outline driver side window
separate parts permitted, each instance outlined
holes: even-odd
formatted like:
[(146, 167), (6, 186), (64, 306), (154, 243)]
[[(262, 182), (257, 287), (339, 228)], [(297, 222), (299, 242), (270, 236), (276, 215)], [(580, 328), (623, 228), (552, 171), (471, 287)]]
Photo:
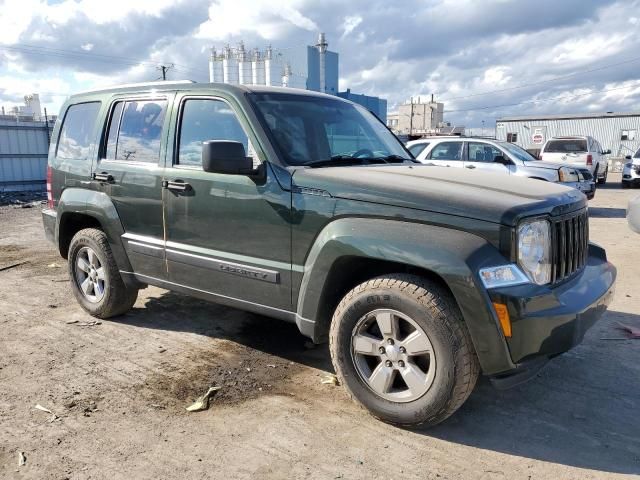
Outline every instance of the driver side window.
[(504, 155), (500, 150), (493, 146), (487, 143), (479, 143), (469, 142), (468, 147), (468, 161), (473, 162), (481, 162), (490, 163), (494, 162), (496, 157)]
[(223, 140), (236, 141), (242, 143), (248, 156), (253, 156), (249, 143), (248, 137), (244, 131), (235, 113), (229, 104), (221, 100), (209, 99), (189, 99), (184, 102), (181, 116), (179, 136), (179, 145), (176, 163), (180, 165), (201, 167), (202, 163), (201, 156), (203, 142), (210, 140)]

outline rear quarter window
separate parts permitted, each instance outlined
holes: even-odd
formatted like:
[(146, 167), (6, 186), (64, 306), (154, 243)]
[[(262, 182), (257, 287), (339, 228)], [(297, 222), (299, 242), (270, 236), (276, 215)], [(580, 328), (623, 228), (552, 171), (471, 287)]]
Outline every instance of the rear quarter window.
[(544, 149), (545, 152), (550, 153), (583, 153), (587, 152), (587, 141), (583, 139), (577, 139), (573, 140), (555, 140), (549, 141)]
[(64, 159), (81, 160), (87, 160), (95, 143), (95, 128), (97, 119), (101, 104), (100, 102), (90, 102), (71, 105), (66, 111), (60, 132), (57, 145), (56, 157)]

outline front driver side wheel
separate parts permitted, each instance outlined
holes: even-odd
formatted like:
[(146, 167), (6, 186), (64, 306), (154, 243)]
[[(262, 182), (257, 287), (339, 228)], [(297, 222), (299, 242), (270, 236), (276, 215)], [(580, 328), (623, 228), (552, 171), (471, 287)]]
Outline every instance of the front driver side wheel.
[(406, 426), (422, 424), (432, 426), (446, 419), (462, 405), (473, 389), (479, 374), (479, 365), (468, 331), (455, 301), (447, 290), (438, 284), (414, 275), (396, 274), (376, 278), (357, 286), (344, 297), (335, 311), (330, 328), (330, 349), (333, 364), (339, 379), (353, 398), (378, 418), (389, 423)]

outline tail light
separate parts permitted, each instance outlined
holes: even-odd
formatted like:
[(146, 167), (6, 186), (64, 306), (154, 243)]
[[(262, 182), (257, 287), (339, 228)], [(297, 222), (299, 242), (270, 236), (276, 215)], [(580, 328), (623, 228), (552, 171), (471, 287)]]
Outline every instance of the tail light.
[(593, 156), (590, 154), (587, 155), (586, 164), (590, 166), (593, 165)]
[(53, 195), (52, 190), (52, 170), (51, 166), (48, 166), (47, 169), (46, 184), (47, 200), (47, 204), (48, 208), (53, 209), (54, 207)]

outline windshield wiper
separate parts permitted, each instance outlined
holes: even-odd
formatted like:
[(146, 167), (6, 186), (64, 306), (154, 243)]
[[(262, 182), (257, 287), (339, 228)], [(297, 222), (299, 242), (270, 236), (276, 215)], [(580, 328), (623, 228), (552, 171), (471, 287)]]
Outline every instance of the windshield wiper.
[(373, 164), (402, 163), (405, 161), (413, 161), (398, 155), (391, 155), (380, 157), (354, 157), (347, 155), (333, 155), (330, 159), (306, 162), (302, 165), (314, 168), (318, 167), (335, 166), (366, 165)]
[(337, 166), (343, 165), (345, 166), (354, 165), (365, 165), (373, 163), (388, 163), (382, 158), (360, 157), (354, 157), (347, 155), (333, 155), (330, 159), (313, 161), (307, 162), (301, 165), (312, 167)]
[(411, 162), (414, 163), (418, 162), (414, 159), (408, 158), (406, 158), (399, 155), (393, 154), (387, 156), (381, 157), (378, 158), (384, 159), (387, 163), (403, 163), (407, 161)]

